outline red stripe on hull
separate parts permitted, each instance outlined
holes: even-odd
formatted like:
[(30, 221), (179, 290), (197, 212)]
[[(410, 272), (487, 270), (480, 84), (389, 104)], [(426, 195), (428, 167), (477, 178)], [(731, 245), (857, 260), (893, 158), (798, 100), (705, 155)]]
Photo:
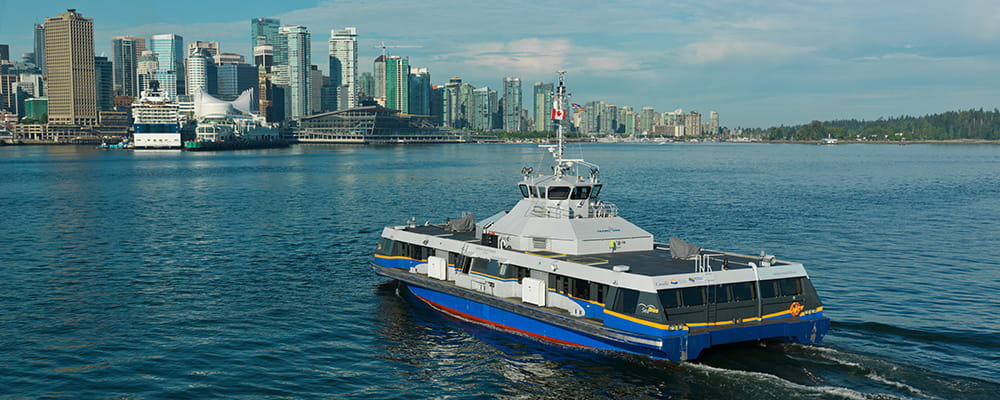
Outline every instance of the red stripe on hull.
[(461, 318), (479, 323), (496, 327), (501, 329), (513, 331), (533, 337), (575, 347), (590, 348), (587, 346), (558, 339), (526, 331), (486, 320), (458, 311), (430, 301), (416, 294), (411, 291), (412, 294), (432, 307)]

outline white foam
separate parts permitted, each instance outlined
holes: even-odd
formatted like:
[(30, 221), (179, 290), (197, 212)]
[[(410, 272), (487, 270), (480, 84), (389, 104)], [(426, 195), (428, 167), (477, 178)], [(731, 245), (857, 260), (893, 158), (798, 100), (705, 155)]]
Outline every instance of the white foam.
[(808, 386), (789, 381), (775, 375), (760, 372), (724, 369), (701, 364), (689, 363), (682, 363), (683, 366), (699, 369), (707, 373), (717, 373), (730, 376), (747, 377), (759, 380), (765, 381), (791, 389), (801, 391), (838, 396), (849, 399), (858, 400), (865, 400), (877, 395), (880, 398), (898, 398), (887, 394), (869, 394), (842, 387), (826, 386)]
[(938, 397), (931, 396), (924, 393), (920, 390), (909, 385), (899, 382), (890, 380), (875, 373), (871, 373), (866, 376), (871, 380), (892, 386), (903, 389), (920, 396), (931, 399), (935, 399)]

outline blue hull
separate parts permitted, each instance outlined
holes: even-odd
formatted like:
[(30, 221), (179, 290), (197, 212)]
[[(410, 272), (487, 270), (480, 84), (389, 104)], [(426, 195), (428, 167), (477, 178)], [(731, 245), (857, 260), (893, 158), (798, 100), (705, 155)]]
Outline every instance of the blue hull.
[[(717, 345), (766, 339), (775, 339), (806, 344), (819, 342), (829, 329), (829, 319), (819, 316), (792, 322), (774, 321), (752, 325), (701, 331), (697, 333), (675, 334), (659, 337), (616, 331), (608, 329), (606, 334), (587, 332), (502, 309), (464, 297), (447, 293), (421, 286), (420, 282), (400, 279), (405, 282), (414, 295), (435, 309), (462, 319), (499, 329), (569, 346), (625, 352), (676, 361), (696, 359), (704, 349)], [(372, 263), (377, 274), (398, 279), (379, 270), (385, 266)]]

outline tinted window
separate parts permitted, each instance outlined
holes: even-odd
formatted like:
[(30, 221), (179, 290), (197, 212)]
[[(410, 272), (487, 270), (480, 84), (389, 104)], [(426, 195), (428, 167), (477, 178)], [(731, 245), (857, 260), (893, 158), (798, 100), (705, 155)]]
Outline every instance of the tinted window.
[(696, 306), (704, 304), (704, 287), (693, 287), (691, 288), (686, 288), (680, 289), (681, 298), (684, 306)]
[(591, 188), (588, 186), (583, 186), (581, 187), (575, 187), (572, 192), (571, 199), (577, 200), (582, 199), (588, 199)]
[(597, 198), (601, 190), (602, 186), (603, 185), (597, 184), (599, 185), (594, 185), (590, 195), (591, 198)]
[(772, 298), (777, 297), (778, 293), (775, 287), (775, 281), (772, 280), (768, 281), (760, 281), (760, 293), (762, 298)]
[(523, 197), (529, 197), (529, 191), (527, 186), (525, 185), (519, 185), (519, 187)]
[(785, 279), (782, 279), (778, 281), (781, 296), (791, 296), (800, 295), (802, 292), (799, 278), (789, 278)]
[(661, 305), (664, 309), (668, 309), (675, 308), (679, 306), (678, 298), (678, 294), (676, 289), (669, 289), (665, 290), (661, 290), (657, 293), (660, 299)]
[(376, 250), (376, 254), (383, 255), (391, 255), (393, 246), (393, 240), (386, 238), (380, 238)]
[(726, 303), (730, 301), (729, 298), (727, 288), (725, 285), (714, 285), (707, 288), (708, 290), (709, 303)]
[(568, 198), (570, 193), (570, 187), (548, 187), (548, 198), (554, 200), (564, 200)]
[(746, 301), (754, 299), (754, 285), (750, 282), (745, 282), (743, 283), (737, 283), (728, 285), (730, 288), (732, 301)]
[(619, 289), (615, 309), (620, 312), (626, 312), (624, 313), (634, 314), (638, 303), (638, 299), (639, 295), (638, 291), (629, 289)]

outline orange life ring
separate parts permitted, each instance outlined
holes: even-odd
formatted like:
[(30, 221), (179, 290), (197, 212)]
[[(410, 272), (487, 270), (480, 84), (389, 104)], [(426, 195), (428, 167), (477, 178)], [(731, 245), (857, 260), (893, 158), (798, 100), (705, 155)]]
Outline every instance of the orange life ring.
[(789, 306), (789, 311), (792, 316), (799, 316), (800, 314), (804, 308), (799, 302), (794, 302)]

